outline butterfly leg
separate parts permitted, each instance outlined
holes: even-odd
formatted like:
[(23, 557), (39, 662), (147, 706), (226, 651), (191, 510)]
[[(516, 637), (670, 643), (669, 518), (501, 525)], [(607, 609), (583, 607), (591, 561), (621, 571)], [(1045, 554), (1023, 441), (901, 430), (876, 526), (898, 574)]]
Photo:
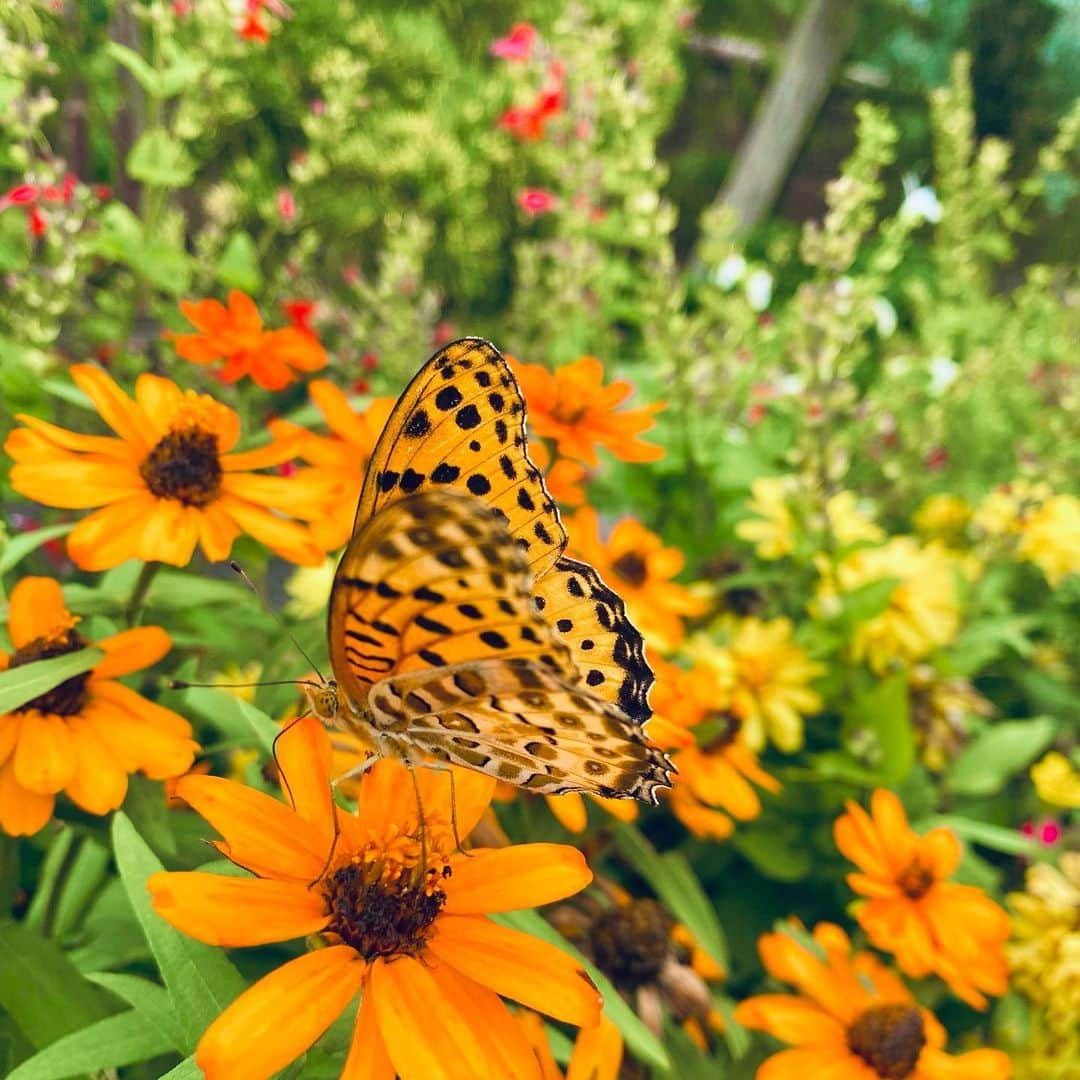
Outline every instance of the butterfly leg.
[(377, 754), (372, 754), (362, 762), (354, 766), (339, 776), (332, 779), (331, 783), (332, 787), (335, 791), (342, 782), (360, 777), (374, 765), (377, 761), (381, 760), (381, 756)]
[(473, 857), (470, 852), (464, 849), (459, 833), (456, 806), (456, 790), (455, 775), (453, 767), (443, 762), (426, 760), (421, 762), (421, 766), (435, 772), (444, 772), (449, 774), (451, 805), (451, 819), (452, 831), (455, 843), (455, 849), (466, 857)]
[(421, 794), (413, 763), (406, 758), (402, 758), (403, 762), (409, 773), (414, 789), (418, 814), (418, 837), (421, 849), (420, 880), (420, 885), (424, 886), (427, 869), (427, 860), (426, 827)]

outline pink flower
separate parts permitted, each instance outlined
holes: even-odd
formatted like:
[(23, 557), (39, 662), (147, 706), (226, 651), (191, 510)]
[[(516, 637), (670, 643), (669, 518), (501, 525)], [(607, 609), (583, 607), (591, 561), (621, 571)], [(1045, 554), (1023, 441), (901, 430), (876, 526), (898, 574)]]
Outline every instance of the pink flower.
[(494, 56), (510, 61), (524, 61), (529, 59), (538, 36), (535, 27), (525, 22), (520, 22), (513, 25), (508, 35), (493, 41), (490, 47), (490, 53)]
[(1044, 818), (1037, 822), (1029, 820), (1022, 825), (1021, 830), (1022, 835), (1030, 839), (1034, 839), (1043, 847), (1054, 847), (1062, 837), (1062, 829), (1060, 823), (1052, 818)]
[(282, 188), (277, 191), (276, 200), (278, 213), (284, 222), (291, 222), (295, 219), (297, 210), (295, 198), (290, 189)]
[(517, 195), (517, 203), (526, 214), (532, 217), (553, 211), (557, 205), (557, 199), (555, 195), (543, 189), (535, 188), (525, 188)]

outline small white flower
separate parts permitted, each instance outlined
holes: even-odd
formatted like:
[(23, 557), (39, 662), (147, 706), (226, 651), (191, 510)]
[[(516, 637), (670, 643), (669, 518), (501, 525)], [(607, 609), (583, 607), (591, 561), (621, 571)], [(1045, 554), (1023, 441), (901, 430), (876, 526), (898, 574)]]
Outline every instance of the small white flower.
[(959, 373), (959, 367), (954, 361), (947, 357), (938, 355), (932, 358), (929, 365), (930, 381), (930, 391), (935, 395), (940, 395), (955, 381)]
[(747, 268), (746, 260), (741, 254), (735, 253), (726, 257), (713, 271), (712, 278), (713, 283), (724, 291), (730, 291), (743, 277)]
[(779, 394), (793, 396), (801, 393), (805, 386), (804, 380), (798, 375), (793, 373), (789, 373), (778, 378), (774, 384), (775, 388)]
[(762, 312), (768, 307), (772, 297), (773, 277), (767, 270), (757, 269), (750, 274), (745, 283), (745, 290), (748, 302), (754, 311)]
[(895, 331), (898, 324), (898, 318), (896, 310), (889, 300), (884, 297), (878, 296), (871, 301), (871, 305), (875, 319), (877, 332), (880, 337), (888, 339)]
[(935, 224), (941, 220), (943, 213), (942, 206), (932, 187), (921, 185), (911, 173), (903, 178), (905, 197), (900, 209), (900, 217), (913, 219), (917, 222), (925, 221)]

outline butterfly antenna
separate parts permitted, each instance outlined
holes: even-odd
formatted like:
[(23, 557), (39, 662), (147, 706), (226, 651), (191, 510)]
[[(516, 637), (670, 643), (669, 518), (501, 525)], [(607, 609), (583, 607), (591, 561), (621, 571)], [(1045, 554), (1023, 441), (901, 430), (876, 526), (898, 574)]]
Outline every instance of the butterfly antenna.
[(254, 688), (266, 686), (309, 686), (321, 689), (322, 684), (307, 680), (278, 680), (238, 683), (232, 683), (214, 682), (210, 683), (194, 682), (178, 679), (169, 679), (166, 684), (167, 688), (171, 690), (185, 690), (191, 688), (229, 689), (238, 688)]
[(238, 562), (230, 559), (229, 566), (256, 596), (264, 609), (285, 633), (311, 667), (318, 675), (323, 685), (327, 685), (327, 680), (319, 668), (300, 644), (295, 636), (280, 617), (263, 598), (257, 587)]

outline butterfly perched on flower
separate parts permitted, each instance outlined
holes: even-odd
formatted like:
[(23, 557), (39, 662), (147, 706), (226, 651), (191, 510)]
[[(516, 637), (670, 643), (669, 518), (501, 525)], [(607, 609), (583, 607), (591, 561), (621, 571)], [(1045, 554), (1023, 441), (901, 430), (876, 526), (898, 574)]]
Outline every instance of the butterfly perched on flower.
[(645, 661), (642, 637), (627, 619), (624, 604), (591, 567), (563, 556), (567, 537), (541, 475), (526, 453), (524, 400), (508, 364), (494, 345), (468, 337), (443, 348), (424, 365), (399, 398), (369, 462), (350, 540), (337, 569), (329, 603), (328, 632), (334, 682), (308, 690), (313, 711), (324, 720), (359, 737), (374, 753), (416, 764), (441, 762), (473, 769), (546, 795), (573, 791), (656, 801), (658, 789), (670, 786), (671, 761), (644, 736), (652, 673)]

